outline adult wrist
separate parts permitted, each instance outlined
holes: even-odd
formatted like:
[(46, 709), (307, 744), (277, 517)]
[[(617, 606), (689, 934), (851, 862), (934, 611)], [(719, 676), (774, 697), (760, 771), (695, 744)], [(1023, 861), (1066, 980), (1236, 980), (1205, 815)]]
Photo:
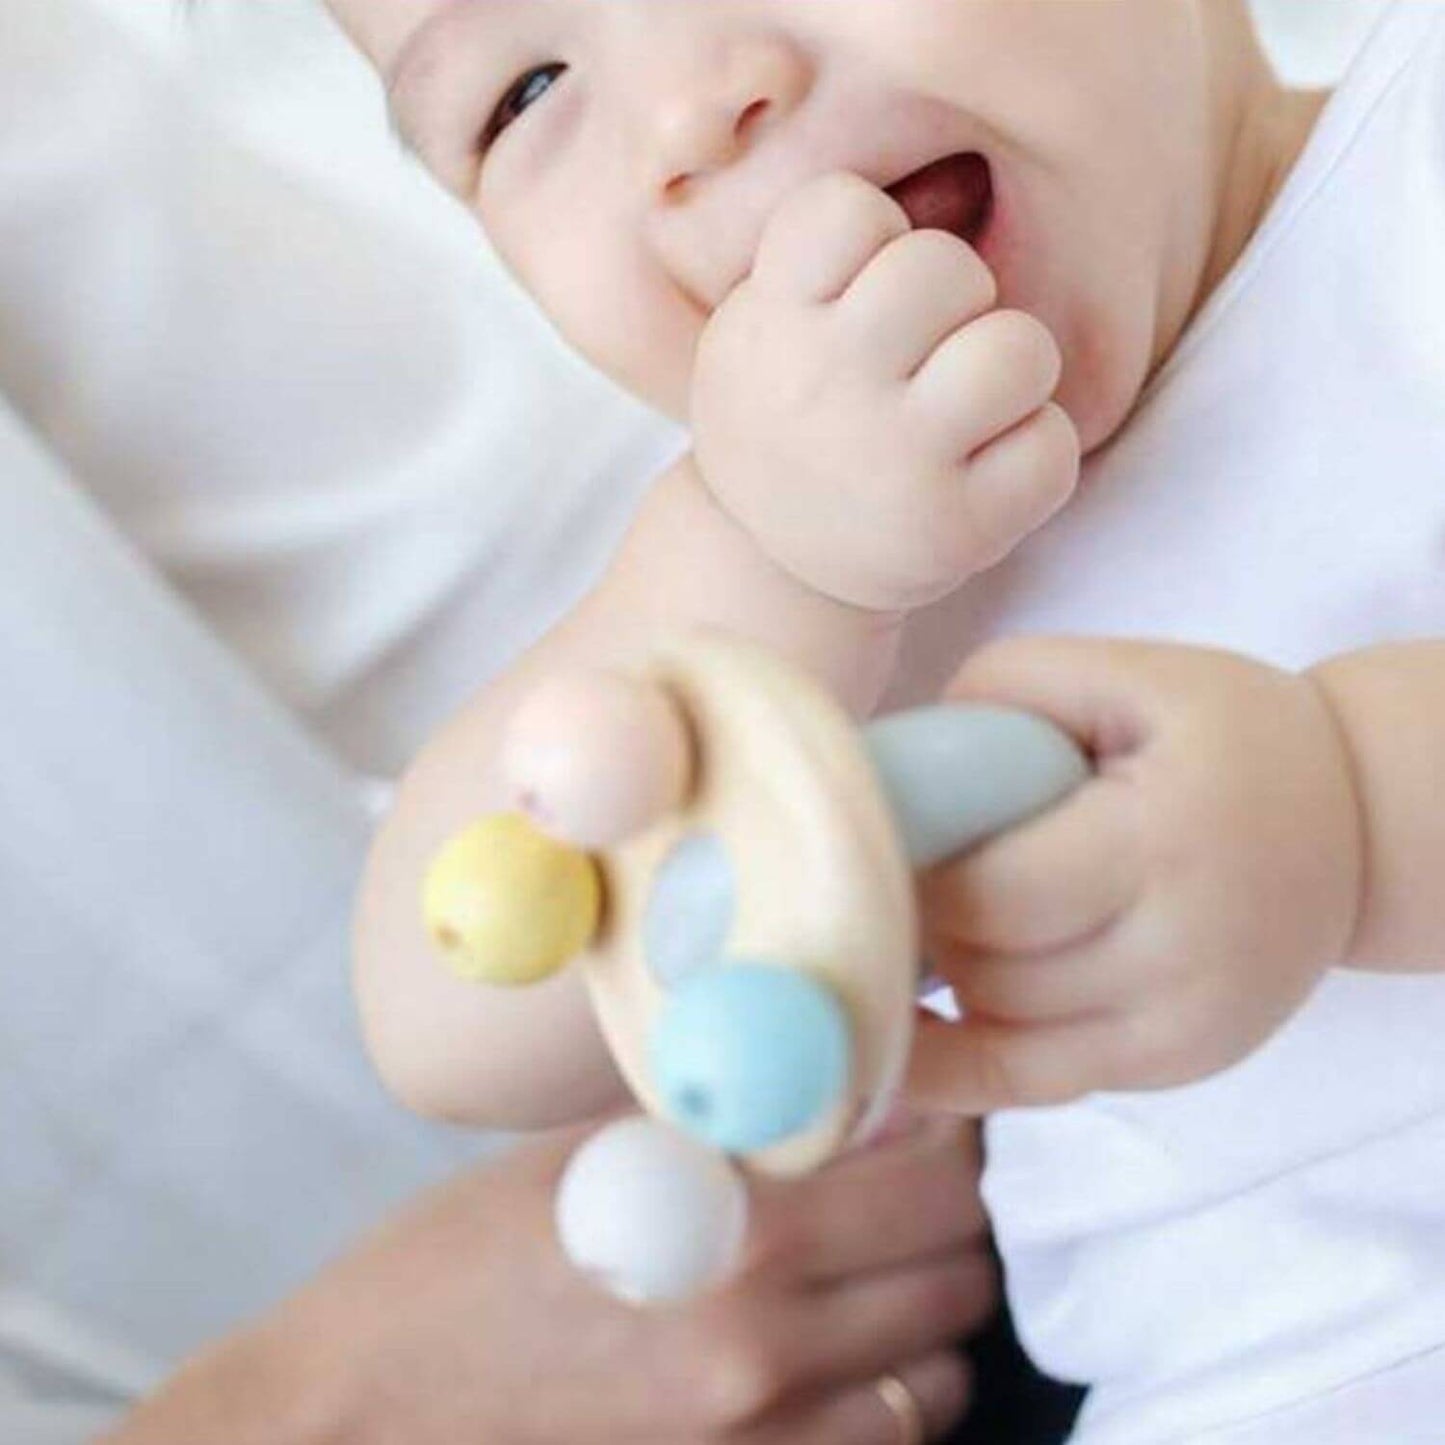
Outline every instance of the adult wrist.
[(344, 1379), (324, 1364), (301, 1334), (279, 1319), (228, 1337), (193, 1358), (97, 1445), (357, 1445), (357, 1437), (347, 1432)]

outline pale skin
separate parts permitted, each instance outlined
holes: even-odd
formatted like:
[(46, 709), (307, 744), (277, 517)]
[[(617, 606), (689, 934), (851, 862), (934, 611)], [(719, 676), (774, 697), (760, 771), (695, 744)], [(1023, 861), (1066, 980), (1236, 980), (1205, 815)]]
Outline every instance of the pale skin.
[(757, 1185), (748, 1253), (741, 1272), (727, 1288), (666, 1312), (633, 1310), (598, 1291), (563, 1257), (554, 1240), (550, 1203), (561, 1169), (591, 1128), (551, 1133), (419, 1200), (271, 1315), (200, 1355), (110, 1437), (105, 1445), (437, 1445), (477, 1441), (522, 1445), (894, 1445), (898, 1430), (871, 1386), (881, 1372), (899, 1373), (921, 1406), (930, 1431), (942, 1432), (962, 1413), (970, 1389), (967, 1366), (949, 1344), (984, 1321), (995, 1291), (976, 1188), (977, 1152), (971, 1133), (935, 1120), (796, 1185)]
[(932, 953), (972, 1016), (959, 1028), (926, 1026), (914, 1055), (911, 1092), (917, 1101), (965, 1112), (1066, 1102), (1095, 1091), (1150, 1089), (1190, 1083), (1244, 1059), (1293, 1014), (1331, 967), (1400, 972), (1439, 968), (1445, 956), (1445, 908), (1434, 880), (1445, 861), (1445, 644), (1429, 641), (1364, 650), (1294, 676), (1232, 655), (1180, 647), (1043, 640), (999, 644), (973, 657), (956, 676), (951, 695), (1012, 703), (1056, 720), (1095, 755), (1097, 777), (1057, 811), (925, 880), (923, 894)]
[[(418, 882), (437, 845), (474, 817), (509, 801), (497, 775), (498, 742), (519, 697), (553, 668), (626, 662), (687, 621), (718, 623), (765, 640), (812, 669), (864, 715), (885, 686), (907, 609), (962, 583), (1043, 524), (1076, 485), (1077, 457), (1111, 438), (1195, 311), (1237, 258), (1302, 147), (1323, 99), (1277, 87), (1234, 0), (717, 0), (686, 6), (671, 0), (332, 0), (339, 18), (388, 79), (399, 128), (442, 181), (476, 211), (505, 259), (570, 342), (624, 385), (693, 425), (698, 451), (657, 484), (606, 581), (565, 625), (469, 706), (416, 760), (371, 859), (358, 915), (358, 989), (375, 1058), (394, 1090), (419, 1109), (472, 1123), (546, 1127), (611, 1108), (621, 1091), (575, 977), (514, 994), (463, 986), (437, 966), (418, 925)], [(919, 1099), (959, 1112), (1196, 1077), (1246, 1052), (1291, 1012), (1326, 966), (1445, 958), (1445, 925), (1418, 879), (1439, 876), (1445, 672), (1434, 644), (1334, 661), (1299, 679), (1212, 654), (1065, 643), (1014, 643), (972, 660), (955, 690), (1018, 702), (1057, 719), (1099, 755), (1099, 779), (1062, 811), (929, 880), (924, 903), (955, 985), (985, 993), (974, 1028), (925, 1037), (912, 1080)], [(419, 1206), (268, 1319), (199, 1359), (115, 1437), (127, 1445), (181, 1441), (662, 1439), (679, 1444), (897, 1440), (868, 1381), (897, 1369), (939, 1428), (960, 1408), (966, 1383), (940, 1347), (987, 1309), (972, 1137), (905, 1141), (769, 1195), (753, 1268), (708, 1302), (646, 1321), (587, 1292), (556, 1255), (545, 1214), (571, 1135), (550, 1136)], [(977, 241), (908, 229), (884, 187), (946, 150), (987, 153), (999, 188), (999, 229)], [(835, 1255), (833, 1291), (891, 1283), (896, 1316), (874, 1295), (835, 1296), (876, 1347), (861, 1356), (826, 1321), (829, 1293), (808, 1270), (841, 1218), (856, 1221), (856, 1252)], [(481, 160), (474, 142), (516, 78), (561, 56), (573, 69), (545, 81)], [(823, 549), (797, 523), (842, 488), (853, 506)], [(576, 1391), (538, 1400), (536, 1377), (581, 1349)], [(1119, 842), (1112, 868), (1096, 868), (1072, 840), (1095, 825)], [(712, 1358), (707, 1387), (668, 1394), (666, 1382)], [(489, 1292), (509, 1266), (502, 1335)], [(577, 1319), (565, 1356), (546, 1321)], [(1057, 1068), (1032, 1039), (1069, 1040)], [(920, 1313), (932, 1326), (915, 1336), (887, 1326)], [(1279, 782), (1261, 809), (1252, 781)]]
[[(1078, 457), (1116, 434), (1147, 380), (1249, 238), (1302, 147), (1324, 98), (1280, 89), (1259, 50), (1241, 0), (1036, 0), (906, 0), (711, 0), (705, 5), (547, 0), (334, 0), (335, 13), (386, 78), (398, 129), (443, 182), (477, 213), (499, 253), (571, 343), (630, 389), (692, 425), (696, 451), (658, 482), (607, 578), (566, 624), (454, 719), (414, 762), (371, 855), (357, 917), (357, 987), (374, 1059), (392, 1088), (415, 1109), (469, 1123), (547, 1127), (615, 1102), (621, 1089), (575, 973), (510, 995), (461, 983), (436, 965), (417, 917), (418, 882), (437, 847), (477, 815), (512, 803), (496, 772), (500, 735), (525, 688), (559, 666), (626, 664), (687, 623), (713, 623), (768, 642), (815, 672), (864, 716), (887, 683), (908, 609), (964, 583), (1048, 520), (1076, 485)], [(941, 155), (969, 149), (988, 155), (996, 197), (991, 220), (969, 240), (918, 229), (884, 188)]]
[[(340, 13), (389, 78), (402, 129), (443, 179), (474, 206), (505, 259), (576, 346), (635, 390), (691, 422), (700, 483), (789, 580), (840, 605), (839, 625), (899, 618), (1003, 557), (1069, 497), (1077, 455), (1114, 435), (1145, 380), (1252, 233), (1317, 117), (1322, 97), (1282, 93), (1267, 75), (1241, 6), (1226, 0), (1094, 5), (991, 3), (850, 4), (618, 5), (438, 4), (411, 26), (384, 0), (338, 0)], [(1276, 1030), (1332, 966), (1403, 967), (1445, 954), (1445, 915), (1397, 878), (1429, 878), (1442, 860), (1432, 729), (1445, 667), (1433, 643), (1322, 663), (1299, 678), (1202, 650), (1018, 643), (965, 665), (956, 690), (1049, 712), (1098, 756), (1100, 778), (1060, 814), (963, 862), (925, 885), (927, 927), (973, 1022), (926, 1031), (914, 1070), (919, 1098), (965, 1112), (1187, 1082), (1236, 1061)], [(996, 215), (969, 239), (918, 228), (881, 189), (918, 150), (910, 125), (939, 152), (942, 139), (983, 150), (993, 167)], [(383, 838), (362, 915), (360, 984), (377, 1021), (424, 971), (404, 944), (419, 853), (398, 857)], [(450, 987), (437, 980), (430, 1006), (414, 997), (404, 1024), (376, 1024), (375, 1043), (396, 1084), (418, 1102), (468, 1116), (497, 1103), (460, 1051), (414, 1068), (422, 1016)], [(415, 841), (445, 764), (392, 826)], [(795, 647), (856, 704), (870, 697), (845, 653), (842, 676)], [(549, 63), (513, 89), (504, 37)], [(659, 566), (668, 549), (634, 545), (616, 575)], [(560, 225), (562, 200), (598, 222), (585, 233)], [(868, 682), (888, 632), (864, 638)], [(687, 528), (689, 550), (707, 551), (706, 532)], [(904, 115), (882, 138), (868, 119)], [(382, 945), (367, 933), (394, 914)], [(1070, 227), (1054, 226), (1066, 193)]]

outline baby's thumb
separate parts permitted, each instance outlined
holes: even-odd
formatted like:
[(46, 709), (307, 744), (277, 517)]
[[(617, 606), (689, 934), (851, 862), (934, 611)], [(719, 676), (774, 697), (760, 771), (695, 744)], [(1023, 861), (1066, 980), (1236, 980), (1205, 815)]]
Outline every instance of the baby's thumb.
[(1161, 649), (1141, 643), (1059, 638), (1015, 638), (990, 644), (968, 658), (945, 690), (948, 701), (987, 703), (1020, 709), (1056, 724), (1096, 761), (1136, 751), (1148, 737), (1158, 689), (1151, 681), (1150, 663)]
[(919, 1109), (977, 1118), (1002, 1109), (1042, 1107), (1067, 1103), (1099, 1087), (1100, 1060), (1107, 1057), (1112, 1037), (1107, 1023), (1089, 1020), (1052, 1024), (1005, 1024), (973, 1015), (956, 1024), (927, 1016), (920, 1018), (903, 1092), (908, 1101)]

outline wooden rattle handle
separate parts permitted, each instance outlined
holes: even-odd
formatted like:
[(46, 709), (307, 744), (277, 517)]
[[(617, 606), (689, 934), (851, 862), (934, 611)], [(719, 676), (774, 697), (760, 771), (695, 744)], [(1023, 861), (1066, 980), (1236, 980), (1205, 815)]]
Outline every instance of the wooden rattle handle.
[(910, 865), (918, 871), (929, 869), (1048, 809), (1081, 785), (1089, 775), (1089, 764), (1072, 739), (1051, 724), (1033, 715), (994, 707), (956, 704), (917, 709), (880, 719), (864, 728), (863, 741), (895, 818)]

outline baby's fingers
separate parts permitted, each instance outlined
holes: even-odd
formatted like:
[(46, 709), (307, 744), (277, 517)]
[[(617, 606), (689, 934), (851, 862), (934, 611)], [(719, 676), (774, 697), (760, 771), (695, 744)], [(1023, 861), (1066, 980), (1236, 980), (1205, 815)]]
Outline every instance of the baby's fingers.
[(957, 468), (938, 500), (932, 523), (939, 550), (948, 557), (948, 567), (958, 576), (972, 575), (999, 561), (1063, 507), (1075, 490), (1080, 472), (1080, 443), (1072, 421), (1057, 403), (1050, 403)]
[(925, 936), (931, 945), (1010, 954), (1030, 954), (1062, 949), (1103, 931), (1137, 899), (1142, 871), (1135, 794), (1124, 780), (1107, 776), (1095, 778), (1057, 808), (928, 875), (919, 886)]
[(879, 378), (909, 379), (951, 333), (984, 315), (997, 301), (997, 282), (977, 253), (951, 234), (923, 229), (893, 241), (872, 259), (836, 305), (836, 324), (868, 355)]
[(966, 1015), (982, 1015), (987, 1022), (1007, 1024), (1054, 1024), (1127, 1007), (1141, 984), (1142, 971), (1132, 959), (1109, 947), (1107, 936), (1101, 946), (1079, 953), (1069, 950), (1039, 957), (1005, 957), (959, 950), (945, 945), (930, 950), (929, 959), (948, 983), (958, 1006)]
[(908, 384), (908, 407), (944, 453), (963, 460), (1036, 412), (1053, 396), (1062, 375), (1062, 353), (1051, 332), (1034, 317), (1017, 310), (994, 310), (957, 330), (934, 352)]
[(760, 241), (751, 276), (752, 284), (759, 290), (790, 300), (820, 304), (838, 299), (867, 263), (889, 242), (908, 233), (912, 227), (901, 204), (857, 175), (841, 172), (815, 177), (784, 200), (770, 219)]
[(905, 1089), (908, 1098), (920, 1107), (978, 1117), (1002, 1109), (1040, 1107), (1065, 1104), (1096, 1091), (1116, 1087), (1120, 1025), (1118, 1015), (1098, 1015), (1062, 1023), (1018, 1026), (972, 1017), (957, 1025), (926, 1017), (920, 1019)]

